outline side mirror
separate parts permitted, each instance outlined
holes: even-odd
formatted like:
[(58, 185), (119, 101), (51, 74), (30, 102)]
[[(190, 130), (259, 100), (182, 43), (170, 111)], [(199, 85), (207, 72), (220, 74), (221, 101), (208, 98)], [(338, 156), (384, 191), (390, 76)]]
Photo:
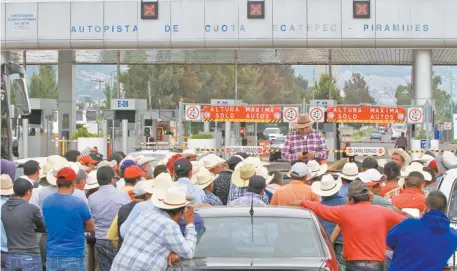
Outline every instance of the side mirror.
[(16, 106), (18, 114), (23, 115), (29, 115), (31, 112), (30, 108), (30, 104), (26, 83), (24, 78), (19, 78), (21, 79), (17, 79), (13, 80), (13, 88)]

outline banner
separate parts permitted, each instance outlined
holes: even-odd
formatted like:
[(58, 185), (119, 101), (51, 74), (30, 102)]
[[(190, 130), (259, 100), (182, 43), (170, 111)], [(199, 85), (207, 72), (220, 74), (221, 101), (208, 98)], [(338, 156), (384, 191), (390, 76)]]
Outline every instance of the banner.
[(263, 151), (263, 147), (261, 146), (229, 146), (225, 148), (225, 153), (228, 154), (235, 154), (240, 152), (244, 152), (251, 155), (262, 155)]
[(326, 122), (335, 123), (400, 123), (404, 123), (405, 121), (406, 112), (405, 108), (399, 107), (392, 107), (370, 106), (328, 106), (326, 112)]
[(277, 123), (281, 121), (281, 106), (221, 106), (207, 105), (202, 108), (203, 121), (226, 122), (260, 122)]

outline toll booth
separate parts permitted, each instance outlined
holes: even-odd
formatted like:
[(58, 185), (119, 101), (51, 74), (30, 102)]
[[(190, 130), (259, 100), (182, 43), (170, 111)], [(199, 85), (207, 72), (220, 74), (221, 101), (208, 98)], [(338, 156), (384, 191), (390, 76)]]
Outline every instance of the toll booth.
[(175, 117), (175, 110), (150, 109), (140, 112), (141, 117), (142, 121), (141, 120), (143, 135), (143, 142), (149, 142), (153, 141), (158, 142), (170, 142), (171, 137), (167, 136), (167, 132), (173, 131), (173, 124)]
[(28, 132), (28, 147), (27, 151), (28, 157), (43, 157), (55, 152), (55, 147), (52, 141), (54, 139), (53, 132), (57, 132), (58, 115), (57, 112), (57, 100), (53, 99), (30, 98), (30, 104), (31, 114), (27, 116), (22, 116), (22, 119), (28, 119), (28, 131), (21, 130), (19, 141), (19, 154), (24, 153), (21, 146), (25, 146), (22, 142), (23, 138), (23, 133)]
[(104, 111), (104, 119), (108, 121), (108, 129), (110, 132), (113, 143), (113, 150), (122, 150), (122, 126), (121, 124), (124, 119), (128, 120), (128, 131), (127, 148), (129, 152), (133, 151), (135, 146), (139, 144), (142, 140), (141, 133), (141, 128), (143, 120), (142, 112), (147, 111), (147, 101), (144, 99), (111, 99), (111, 109), (112, 113), (110, 118)]

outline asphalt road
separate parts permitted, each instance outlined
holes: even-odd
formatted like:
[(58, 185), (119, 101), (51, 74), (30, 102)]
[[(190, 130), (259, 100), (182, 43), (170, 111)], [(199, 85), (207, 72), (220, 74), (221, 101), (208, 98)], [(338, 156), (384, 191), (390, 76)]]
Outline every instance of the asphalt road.
[[(353, 147), (383, 147), (387, 150), (389, 148), (394, 148), (395, 141), (390, 140), (390, 134), (386, 133), (381, 140), (371, 140), (367, 138), (358, 142), (354, 142), (350, 145)], [(290, 164), (281, 161), (271, 162), (267, 167), (270, 171), (278, 170), (276, 171), (286, 171), (290, 169)], [(440, 150), (455, 150), (457, 146), (448, 145), (444, 144), (440, 144)], [(386, 152), (386, 155), (382, 156), (378, 156), (379, 159), (389, 159)], [(365, 157), (363, 156), (358, 156), (355, 160), (362, 161)], [(269, 161), (267, 157), (262, 160)]]

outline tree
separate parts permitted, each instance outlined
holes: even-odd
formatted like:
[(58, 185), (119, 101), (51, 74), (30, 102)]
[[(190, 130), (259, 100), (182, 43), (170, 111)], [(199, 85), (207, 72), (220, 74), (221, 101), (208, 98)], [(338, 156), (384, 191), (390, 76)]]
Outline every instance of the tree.
[(56, 76), (56, 71), (52, 65), (40, 65), (38, 73), (34, 72), (29, 81), (30, 82), (28, 87), (29, 93), (29, 98), (40, 98), (57, 99), (58, 95), (58, 88)]
[(375, 104), (376, 102), (374, 98), (370, 95), (367, 84), (363, 77), (360, 73), (353, 73), (351, 78), (345, 82), (344, 87), (345, 96), (344, 99), (344, 104), (351, 104), (355, 105), (364, 103), (365, 104)]
[[(331, 99), (335, 100), (339, 103), (340, 103), (344, 100), (343, 99), (341, 95), (340, 90), (337, 86), (337, 84), (336, 79), (332, 77), (331, 80), (328, 74), (321, 74), (319, 80), (319, 81), (316, 85), (315, 83), (314, 91), (309, 94), (310, 95), (309, 99)], [(331, 93), (331, 98), (329, 95), (329, 88)]]
[[(111, 100), (113, 96), (112, 95), (111, 90), (112, 92), (112, 89), (109, 83), (107, 83), (109, 82), (105, 83), (105, 89), (106, 103), (106, 107), (107, 109), (111, 109)], [(111, 96), (110, 94), (111, 93)]]
[[(442, 82), (441, 77), (437, 75), (433, 75), (432, 82), (432, 90), (433, 98), (435, 101), (435, 122), (442, 121), (452, 121), (452, 115), (450, 111), (450, 107), (451, 97), (446, 91), (439, 88)], [(398, 86), (395, 95), (397, 99), (397, 105), (411, 105), (413, 98), (413, 88), (410, 82), (405, 86), (402, 85)]]

